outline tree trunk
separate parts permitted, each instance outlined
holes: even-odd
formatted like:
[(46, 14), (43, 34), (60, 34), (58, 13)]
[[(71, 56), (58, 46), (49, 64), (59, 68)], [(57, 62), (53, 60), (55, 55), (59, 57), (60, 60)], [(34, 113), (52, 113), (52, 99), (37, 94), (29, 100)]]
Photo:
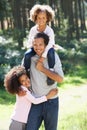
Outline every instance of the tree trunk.
[(80, 36), (79, 35), (79, 31), (78, 18), (78, 6), (77, 2), (78, 4), (77, 0), (75, 0), (75, 22), (76, 34), (76, 39), (79, 40)]

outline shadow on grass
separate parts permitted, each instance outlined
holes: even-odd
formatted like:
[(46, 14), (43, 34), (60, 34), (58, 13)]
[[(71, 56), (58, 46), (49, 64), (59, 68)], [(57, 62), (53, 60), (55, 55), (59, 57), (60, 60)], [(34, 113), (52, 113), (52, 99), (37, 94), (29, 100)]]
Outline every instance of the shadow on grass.
[(71, 73), (67, 75), (65, 75), (65, 79), (64, 79), (63, 83), (57, 85), (60, 87), (65, 88), (63, 87), (76, 86), (81, 86), (83, 84), (87, 84), (87, 74), (86, 69), (87, 71), (87, 65), (83, 64), (85, 65), (78, 65), (76, 68), (76, 70), (72, 70), (72, 73)]
[(78, 85), (84, 83), (80, 80), (76, 79), (73, 80), (69, 83), (76, 85)]
[(86, 73), (87, 67), (87, 65), (81, 65), (83, 66), (79, 66), (75, 67), (77, 68), (75, 72), (74, 73), (70, 75), (71, 79), (72, 80), (68, 81), (70, 83), (76, 85), (84, 84), (84, 80), (85, 82), (87, 78), (87, 71)]
[(87, 64), (86, 66), (85, 64), (81, 66), (77, 66), (77, 72), (78, 70), (77, 76), (78, 76), (82, 78), (87, 79), (87, 70), (86, 72), (87, 68)]

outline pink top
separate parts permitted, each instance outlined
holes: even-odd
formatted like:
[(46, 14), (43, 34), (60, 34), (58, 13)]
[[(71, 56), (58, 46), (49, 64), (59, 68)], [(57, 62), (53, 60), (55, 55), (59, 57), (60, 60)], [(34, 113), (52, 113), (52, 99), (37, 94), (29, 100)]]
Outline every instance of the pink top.
[(42, 97), (35, 98), (31, 93), (26, 87), (22, 86), (23, 89), (26, 90), (26, 95), (24, 96), (20, 96), (16, 95), (16, 100), (15, 107), (13, 113), (11, 117), (11, 119), (21, 122), (26, 123), (27, 121), (28, 115), (31, 107), (31, 103), (36, 104), (37, 104), (47, 101), (47, 100), (46, 96), (42, 96)]

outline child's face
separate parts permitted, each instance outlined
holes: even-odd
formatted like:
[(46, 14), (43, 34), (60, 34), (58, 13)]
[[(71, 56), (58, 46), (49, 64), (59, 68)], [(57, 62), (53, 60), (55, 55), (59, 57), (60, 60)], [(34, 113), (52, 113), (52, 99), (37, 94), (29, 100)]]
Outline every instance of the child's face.
[(35, 40), (34, 38), (33, 45), (34, 51), (35, 51), (37, 55), (41, 56), (42, 54), (45, 50), (46, 44), (45, 46), (44, 39), (42, 38), (36, 38)]
[(30, 80), (26, 74), (23, 74), (23, 75), (19, 77), (19, 80), (20, 84), (28, 88), (30, 87)]
[(41, 12), (37, 15), (37, 19), (36, 22), (39, 26), (43, 26), (46, 25), (47, 21), (47, 19), (46, 12)]

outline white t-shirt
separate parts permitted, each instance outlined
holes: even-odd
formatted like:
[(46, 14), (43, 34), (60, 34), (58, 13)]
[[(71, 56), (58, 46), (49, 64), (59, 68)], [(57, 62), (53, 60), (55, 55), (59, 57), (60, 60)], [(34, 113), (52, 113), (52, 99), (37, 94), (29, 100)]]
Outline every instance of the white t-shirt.
[(47, 100), (46, 96), (44, 96), (36, 98), (34, 96), (33, 97), (31, 93), (26, 87), (22, 86), (23, 89), (26, 90), (26, 94), (27, 95), (23, 96), (16, 95), (16, 101), (13, 113), (11, 117), (11, 119), (24, 123), (28, 122), (27, 121), (28, 115), (31, 107), (31, 103), (36, 104), (37, 104), (47, 101)]
[[(42, 57), (46, 58), (47, 56), (48, 50), (54, 46), (55, 42), (54, 37), (54, 33), (53, 29), (49, 26), (47, 25), (44, 31), (44, 33), (48, 35), (49, 37), (49, 42), (45, 49), (44, 54), (43, 52)], [(37, 30), (37, 25), (35, 25), (35, 26), (31, 28), (29, 33), (27, 45), (28, 48), (32, 47), (32, 42), (34, 37), (37, 33), (41, 33)]]

